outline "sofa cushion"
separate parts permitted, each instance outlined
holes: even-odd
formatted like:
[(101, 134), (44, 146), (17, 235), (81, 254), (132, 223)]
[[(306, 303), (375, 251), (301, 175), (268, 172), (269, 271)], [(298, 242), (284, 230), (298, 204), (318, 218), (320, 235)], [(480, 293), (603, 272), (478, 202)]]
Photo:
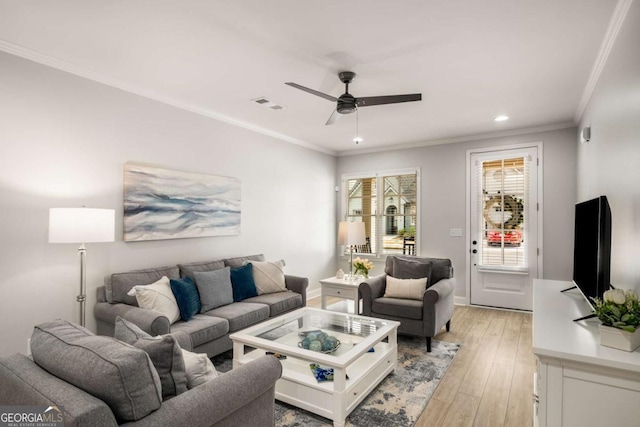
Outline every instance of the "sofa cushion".
[(233, 301), (236, 302), (241, 301), (247, 298), (253, 297), (258, 295), (252, 273), (253, 267), (250, 263), (240, 267), (231, 269), (230, 272), (233, 294)]
[(184, 360), (182, 355), (182, 351), (176, 340), (170, 335), (153, 337), (145, 332), (134, 324), (125, 320), (118, 316), (115, 322), (115, 338), (147, 352), (159, 375), (162, 387), (162, 392), (163, 400), (177, 395), (187, 391), (187, 380)]
[(194, 315), (200, 312), (201, 305), (199, 297), (199, 294), (194, 282), (189, 277), (178, 279), (171, 279), (170, 282), (171, 289), (176, 298), (180, 313), (181, 318), (186, 322), (190, 320)]
[(251, 263), (252, 267), (253, 277), (255, 285), (258, 295), (266, 294), (276, 292), (281, 292), (286, 290), (284, 270), (285, 263), (283, 259), (275, 262), (246, 261), (246, 263)]
[(255, 303), (249, 303), (242, 301), (244, 302), (238, 302), (211, 310), (204, 314), (204, 316), (213, 316), (225, 319), (228, 321), (229, 327), (229, 332), (234, 332), (260, 322), (269, 318), (270, 309), (268, 305)]
[(278, 292), (260, 295), (256, 297), (249, 298), (243, 301), (246, 303), (259, 303), (269, 306), (270, 314), (270, 318), (303, 306), (302, 296), (298, 293), (287, 290), (288, 291)]
[(422, 301), (408, 299), (390, 298), (381, 297), (374, 300), (372, 304), (372, 317), (376, 317), (376, 314), (380, 314), (393, 317), (420, 320), (422, 319), (423, 307)]
[(139, 307), (159, 312), (168, 318), (170, 324), (180, 319), (180, 311), (175, 297), (170, 286), (170, 281), (168, 277), (164, 276), (159, 280), (149, 285), (136, 285), (129, 291), (128, 295), (136, 298)]
[(392, 277), (400, 279), (409, 279), (430, 278), (432, 267), (432, 262), (423, 262), (415, 260), (397, 258), (393, 258), (393, 272)]
[(229, 258), (224, 260), (225, 265), (233, 268), (237, 268), (242, 266), (247, 261), (265, 261), (265, 258), (263, 254), (257, 254), (259, 255), (254, 255), (239, 257)]
[(420, 300), (423, 300), (423, 295), (426, 289), (427, 282), (427, 278), (425, 277), (418, 279), (400, 279), (386, 275), (386, 284), (384, 298), (396, 298)]
[(143, 351), (111, 337), (93, 335), (89, 330), (60, 319), (35, 326), (31, 340), (31, 349), (33, 358), (36, 363), (53, 375), (70, 383), (105, 402), (110, 407), (117, 419), (125, 421), (139, 420), (160, 407), (162, 403), (162, 391), (159, 377), (147, 354)]
[(197, 288), (200, 296), (201, 306), (200, 312), (203, 313), (210, 310), (233, 302), (233, 293), (230, 272), (230, 267), (224, 267), (223, 269), (204, 272), (194, 272)]
[(225, 267), (225, 263), (224, 260), (214, 260), (210, 261), (203, 261), (184, 264), (178, 264), (180, 271), (180, 277), (188, 277), (195, 281), (196, 279), (194, 273), (197, 272), (202, 272), (219, 270)]
[(179, 278), (179, 270), (177, 266), (169, 266), (167, 267), (153, 268), (113, 274), (105, 281), (107, 301), (111, 303), (124, 303), (136, 306), (137, 304), (135, 297), (127, 295), (133, 286), (138, 285), (147, 285), (155, 282), (165, 276), (171, 279), (175, 279)]
[(182, 350), (182, 355), (185, 362), (186, 370), (186, 375), (188, 383), (188, 388), (191, 389), (215, 378), (217, 378), (218, 374), (212, 362), (205, 353), (194, 353), (186, 350)]
[(197, 314), (192, 317), (189, 322), (179, 321), (172, 325), (171, 328), (172, 333), (176, 331), (184, 331), (190, 335), (192, 346), (194, 348), (200, 345), (222, 337), (229, 333), (229, 322), (225, 319), (218, 317), (209, 316), (207, 311), (207, 315)]

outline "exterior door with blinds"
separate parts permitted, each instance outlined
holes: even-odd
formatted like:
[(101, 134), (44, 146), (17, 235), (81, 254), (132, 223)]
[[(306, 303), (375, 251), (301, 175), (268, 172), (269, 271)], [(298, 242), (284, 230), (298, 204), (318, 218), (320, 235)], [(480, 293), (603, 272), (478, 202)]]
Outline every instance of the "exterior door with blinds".
[(470, 249), (470, 304), (516, 309), (532, 310), (532, 283), (538, 274), (538, 147), (475, 153), (470, 155)]

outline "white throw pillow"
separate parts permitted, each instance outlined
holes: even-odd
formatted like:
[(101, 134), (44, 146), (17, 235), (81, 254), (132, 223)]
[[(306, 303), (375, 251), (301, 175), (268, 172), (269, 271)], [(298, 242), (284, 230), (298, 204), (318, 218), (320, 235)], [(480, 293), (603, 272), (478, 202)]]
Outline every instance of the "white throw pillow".
[(426, 290), (427, 278), (413, 279), (398, 279), (387, 275), (386, 280), (386, 289), (384, 297), (395, 298), (409, 299), (422, 300), (424, 291)]
[(206, 354), (202, 353), (195, 353), (182, 349), (182, 352), (186, 370), (187, 384), (188, 389), (191, 389), (208, 381), (217, 378), (218, 374), (213, 364)]
[(139, 306), (142, 308), (153, 310), (159, 312), (168, 318), (171, 324), (180, 319), (180, 313), (178, 305), (170, 286), (170, 281), (168, 277), (164, 276), (158, 281), (148, 285), (135, 285), (128, 293), (129, 296), (135, 296)]
[(280, 260), (275, 262), (270, 262), (248, 261), (244, 264), (251, 263), (252, 265), (253, 276), (258, 295), (286, 291), (284, 272), (285, 261)]

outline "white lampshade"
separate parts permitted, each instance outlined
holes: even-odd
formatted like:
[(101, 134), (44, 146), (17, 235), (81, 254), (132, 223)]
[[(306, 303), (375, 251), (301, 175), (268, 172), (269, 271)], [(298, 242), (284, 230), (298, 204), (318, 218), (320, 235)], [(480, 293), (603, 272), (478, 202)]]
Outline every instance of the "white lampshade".
[(338, 239), (338, 244), (343, 245), (358, 245), (365, 244), (366, 242), (365, 224), (362, 222), (339, 222)]
[(79, 243), (102, 242), (113, 242), (115, 231), (115, 211), (111, 209), (75, 208), (51, 208), (49, 215), (49, 243)]

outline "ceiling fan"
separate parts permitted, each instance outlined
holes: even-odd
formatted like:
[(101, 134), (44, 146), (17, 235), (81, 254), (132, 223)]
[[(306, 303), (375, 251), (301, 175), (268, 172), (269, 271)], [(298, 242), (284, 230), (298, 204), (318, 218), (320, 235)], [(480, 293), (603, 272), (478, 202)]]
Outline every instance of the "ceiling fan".
[(354, 72), (346, 71), (338, 73), (340, 81), (345, 84), (345, 93), (337, 98), (332, 96), (300, 85), (292, 82), (286, 82), (287, 85), (337, 103), (336, 109), (333, 112), (326, 123), (328, 125), (334, 123), (336, 119), (340, 117), (340, 114), (350, 114), (357, 110), (358, 107), (362, 107), (397, 103), (417, 101), (421, 101), (422, 97), (421, 94), (391, 95), (387, 96), (377, 96), (356, 98), (348, 92), (350, 84), (356, 75)]

